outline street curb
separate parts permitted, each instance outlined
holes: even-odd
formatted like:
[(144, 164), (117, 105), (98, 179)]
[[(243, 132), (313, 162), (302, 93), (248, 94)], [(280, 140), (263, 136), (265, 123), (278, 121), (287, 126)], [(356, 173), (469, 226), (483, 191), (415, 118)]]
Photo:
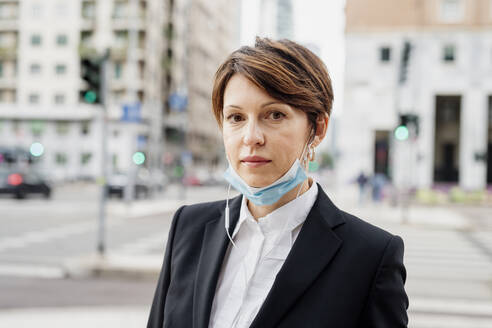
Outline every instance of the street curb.
[(74, 260), (66, 261), (63, 266), (65, 277), (70, 278), (100, 277), (109, 278), (119, 277), (121, 278), (144, 279), (156, 279), (160, 273), (162, 262), (162, 256), (158, 255), (153, 256), (145, 255), (133, 256), (114, 254), (101, 256), (96, 254), (80, 258)]

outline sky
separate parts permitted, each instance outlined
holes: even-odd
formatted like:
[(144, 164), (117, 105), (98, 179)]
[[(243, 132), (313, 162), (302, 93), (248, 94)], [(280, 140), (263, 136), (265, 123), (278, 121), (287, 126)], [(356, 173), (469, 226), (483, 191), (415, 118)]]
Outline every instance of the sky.
[[(302, 44), (315, 44), (320, 50), (320, 56), (327, 66), (332, 80), (335, 98), (332, 115), (336, 117), (340, 114), (343, 103), (344, 46), (344, 27), (345, 21), (344, 12), (345, 0), (292, 0), (294, 7), (294, 40)], [(260, 0), (242, 0), (241, 35), (241, 44), (252, 44), (259, 25), (259, 15), (258, 11)]]

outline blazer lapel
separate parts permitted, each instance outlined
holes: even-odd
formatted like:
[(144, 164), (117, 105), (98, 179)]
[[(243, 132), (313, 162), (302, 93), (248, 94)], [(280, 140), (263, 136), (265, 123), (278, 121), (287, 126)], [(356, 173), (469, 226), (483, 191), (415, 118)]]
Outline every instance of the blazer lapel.
[(318, 184), (318, 196), (290, 252), (276, 278), (272, 287), (253, 322), (250, 327), (255, 328), (275, 327), (288, 310), (294, 305), (296, 301), (318, 276), (334, 257), (343, 242), (332, 230), (335, 226), (345, 223), (338, 209), (329, 199)]
[[(204, 328), (208, 327), (210, 317), (210, 313), (215, 292), (217, 282), (229, 241), (225, 229), (225, 210), (223, 207), (218, 214), (219, 218), (211, 221), (207, 224), (205, 229), (199, 262), (195, 281), (193, 307), (193, 328)], [(230, 224), (229, 231), (231, 235), (239, 218), (242, 195), (230, 200)]]

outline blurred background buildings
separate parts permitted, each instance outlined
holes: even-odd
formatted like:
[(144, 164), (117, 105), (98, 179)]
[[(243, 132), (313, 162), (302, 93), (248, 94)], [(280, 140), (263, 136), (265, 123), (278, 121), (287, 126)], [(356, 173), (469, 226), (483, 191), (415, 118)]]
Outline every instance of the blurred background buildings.
[[(102, 110), (99, 102), (103, 95), (97, 94), (85, 80), (91, 69), (98, 71), (104, 51), (109, 50), (109, 58), (107, 66), (106, 95), (108, 130), (108, 172), (128, 172), (133, 164), (132, 155), (139, 150), (149, 158), (146, 165), (162, 170), (164, 162), (169, 164), (190, 158), (196, 163), (216, 164), (220, 155), (219, 136), (210, 112), (210, 95), (214, 70), (237, 43), (239, 28), (229, 21), (238, 21), (238, 7), (235, 1), (137, 0), (86, 0), (74, 1), (52, 0), (0, 0), (0, 146), (2, 150), (0, 161), (6, 161), (13, 157), (27, 159), (58, 181), (86, 178), (93, 179), (100, 175)], [(102, 71), (93, 82), (102, 83)]]
[[(325, 59), (340, 53), (343, 43), (334, 40), (331, 28), (325, 31), (320, 18), (310, 19), (305, 7), (315, 8), (316, 1), (270, 0), (233, 1), (177, 0), (0, 0), (0, 162), (4, 163), (14, 158), (28, 160), (56, 181), (86, 179), (93, 180), (101, 175), (102, 123), (106, 116), (108, 149), (107, 174), (130, 174), (136, 165), (179, 179), (188, 172), (219, 172), (225, 163), (221, 138), (210, 110), (213, 75), (218, 65), (230, 51), (242, 44), (253, 42), (252, 35), (295, 39)], [(453, 185), (472, 190), (485, 189), (492, 181), (492, 43), (492, 2), (488, 0), (402, 0), (397, 2), (386, 0), (347, 0), (345, 10), (345, 71), (341, 74), (341, 61), (328, 67), (334, 73), (335, 107), (330, 123), (329, 136), (320, 151), (320, 165), (334, 170), (337, 182), (344, 183), (353, 180), (360, 172), (383, 175), (397, 187), (424, 188)], [(102, 85), (102, 73), (95, 79), (91, 75), (100, 68), (102, 59), (108, 50), (104, 89), (107, 116), (101, 109), (102, 94), (95, 94), (95, 85)], [(306, 37), (302, 27), (309, 24), (326, 40)], [(327, 20), (341, 16), (338, 6), (325, 8)]]
[[(370, 173), (380, 173), (392, 177), (394, 185), (427, 188), (437, 184), (453, 184), (469, 190), (484, 189), (492, 180), (492, 0), (465, 1), (461, 0), (347, 0), (346, 5), (346, 53), (344, 105), (339, 140), (340, 160), (338, 164), (340, 178), (345, 181), (363, 171)], [(404, 125), (406, 129), (394, 130), (399, 125)]]

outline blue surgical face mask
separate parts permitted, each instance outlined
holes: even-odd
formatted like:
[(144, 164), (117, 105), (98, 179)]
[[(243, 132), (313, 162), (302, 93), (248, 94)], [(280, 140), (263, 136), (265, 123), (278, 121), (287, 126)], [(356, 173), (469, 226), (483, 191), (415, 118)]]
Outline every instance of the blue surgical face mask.
[(256, 205), (270, 205), (275, 203), (284, 195), (305, 180), (307, 176), (303, 168), (300, 163), (299, 159), (296, 159), (289, 170), (281, 177), (270, 185), (259, 188), (249, 186), (235, 171), (230, 164), (223, 176), (229, 183), (245, 197)]
[[(275, 203), (284, 195), (295, 187), (303, 182), (307, 177), (306, 173), (299, 160), (297, 158), (289, 170), (284, 175), (268, 186), (259, 188), (249, 186), (235, 171), (230, 163), (228, 168), (224, 174), (224, 178), (229, 182), (228, 194), (227, 195), (225, 213), (225, 227), (226, 233), (234, 248), (237, 248), (233, 240), (229, 231), (230, 220), (229, 201), (229, 197), (230, 187), (232, 186), (240, 192), (250, 201), (257, 205), (269, 205)], [(307, 157), (304, 153), (309, 146), (307, 144), (303, 150), (302, 155), (303, 162), (307, 164)], [(244, 261), (242, 261), (243, 272), (245, 273)], [(299, 188), (296, 198), (300, 196), (299, 195), (301, 188)], [(285, 229), (286, 225), (285, 223), (282, 231)], [(246, 286), (246, 274), (244, 274)], [(281, 233), (279, 237), (283, 234)]]

